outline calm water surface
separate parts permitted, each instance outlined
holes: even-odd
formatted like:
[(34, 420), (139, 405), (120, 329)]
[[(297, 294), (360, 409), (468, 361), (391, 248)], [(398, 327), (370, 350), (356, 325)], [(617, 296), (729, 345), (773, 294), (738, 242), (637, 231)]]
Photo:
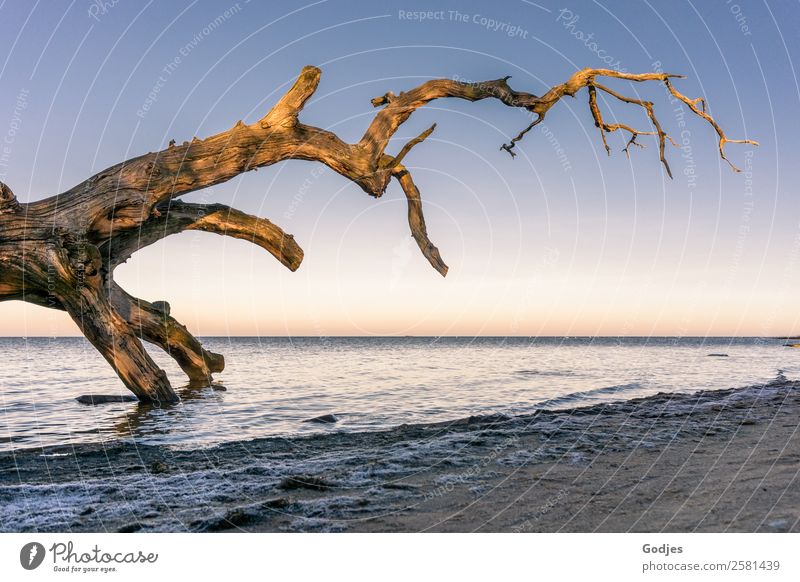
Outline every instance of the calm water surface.
[[(433, 422), (498, 412), (513, 414), (540, 408), (563, 408), (650, 395), (661, 391), (678, 392), (752, 385), (772, 380), (781, 372), (791, 379), (800, 376), (800, 351), (784, 347), (781, 340), (744, 338), (247, 338), (206, 338), (203, 345), (226, 356), (226, 370), (218, 376), (228, 391), (181, 389), (182, 403), (160, 409), (128, 402), (86, 407), (74, 399), (83, 394), (127, 394), (107, 364), (83, 338), (0, 338), (0, 450), (125, 439), (150, 444), (194, 447), (265, 436), (294, 436), (317, 431), (377, 430), (405, 423)], [(152, 348), (151, 354), (170, 376), (174, 386), (180, 386), (185, 376), (164, 353)], [(333, 427), (302, 422), (329, 412), (342, 419)]]

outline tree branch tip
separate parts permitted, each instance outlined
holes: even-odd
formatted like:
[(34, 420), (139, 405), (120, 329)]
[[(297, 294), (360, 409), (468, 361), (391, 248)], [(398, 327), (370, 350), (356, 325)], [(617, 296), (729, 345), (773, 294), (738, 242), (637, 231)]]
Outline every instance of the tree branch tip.
[(746, 144), (753, 145), (757, 147), (761, 146), (760, 145), (758, 141), (752, 140), (747, 139), (739, 140), (725, 138), (725, 142), (728, 143)]
[[(384, 169), (392, 169), (400, 167), (402, 161), (412, 148), (420, 143), (430, 136), (437, 126), (434, 122), (431, 127), (424, 131), (416, 137), (406, 143), (397, 155), (389, 160), (384, 167)], [(381, 195), (385, 190), (386, 186), (388, 186), (388, 179), (381, 192)]]
[(392, 91), (388, 91), (388, 92), (381, 96), (372, 99), (371, 103), (375, 108), (391, 103), (396, 97)]
[(298, 76), (292, 89), (302, 83), (302, 84), (311, 86), (315, 90), (320, 81), (322, 72), (320, 68), (310, 65), (305, 65)]
[(438, 123), (434, 122), (430, 127), (419, 135), (418, 138), (421, 141), (425, 139), (431, 135), (436, 128)]
[(301, 256), (298, 260), (286, 265), (286, 266), (291, 272), (295, 272), (298, 270), (302, 263), (303, 257)]
[(512, 151), (515, 146), (516, 145), (512, 143), (510, 144), (502, 144), (499, 149), (500, 151), (505, 150), (512, 158), (516, 157), (516, 153)]
[(301, 75), (305, 76), (306, 75), (310, 75), (321, 76), (322, 72), (320, 68), (316, 66), (312, 65), (305, 65), (301, 71)]

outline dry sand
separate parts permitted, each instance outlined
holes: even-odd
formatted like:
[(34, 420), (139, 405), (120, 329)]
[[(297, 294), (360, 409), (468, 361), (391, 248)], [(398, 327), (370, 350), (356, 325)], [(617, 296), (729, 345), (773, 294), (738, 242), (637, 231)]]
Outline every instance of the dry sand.
[[(800, 432), (798, 426), (800, 399), (796, 393), (779, 405), (747, 410), (760, 420), (740, 426), (732, 434), (728, 432), (676, 439), (662, 447), (635, 447), (628, 451), (600, 452), (580, 464), (566, 460), (536, 463), (503, 471), (485, 483), (485, 489), (478, 497), (464, 485), (456, 485), (428, 498), (410, 511), (366, 521), (351, 528), (360, 531), (416, 531), (611, 532), (721, 532), (800, 531)], [(410, 479), (424, 487), (436, 479), (437, 471), (429, 471)], [(721, 420), (713, 413), (706, 418), (710, 428)], [(534, 445), (523, 438), (517, 446), (522, 450)]]

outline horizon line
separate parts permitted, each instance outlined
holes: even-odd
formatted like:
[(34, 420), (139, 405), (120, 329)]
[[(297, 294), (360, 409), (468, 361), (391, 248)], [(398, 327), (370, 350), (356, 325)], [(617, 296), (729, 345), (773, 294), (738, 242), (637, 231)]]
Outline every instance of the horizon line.
[[(296, 338), (301, 339), (346, 338), (377, 338), (382, 339), (393, 338), (397, 339), (406, 338), (418, 338), (422, 339), (441, 338), (534, 338), (545, 339), (549, 338), (570, 339), (645, 338), (695, 339), (702, 338), (745, 338), (768, 339), (800, 339), (798, 335), (715, 335), (711, 334), (703, 335), (474, 335), (470, 334), (460, 335), (380, 335), (364, 334), (360, 335), (338, 334), (326, 334), (324, 335), (200, 335), (196, 337), (212, 339), (227, 338), (248, 338), (289, 339)], [(49, 335), (0, 335), (0, 339), (63, 339), (74, 338), (87, 339), (82, 334), (53, 336)]]

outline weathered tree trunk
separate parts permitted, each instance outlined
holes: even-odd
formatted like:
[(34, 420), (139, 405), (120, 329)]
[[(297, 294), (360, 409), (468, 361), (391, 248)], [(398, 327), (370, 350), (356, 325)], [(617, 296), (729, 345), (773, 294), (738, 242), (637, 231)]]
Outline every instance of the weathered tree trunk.
[[(348, 144), (329, 131), (302, 124), (297, 116), (320, 82), (320, 69), (306, 66), (289, 92), (262, 118), (249, 126), (239, 121), (231, 129), (220, 134), (128, 160), (103, 171), (60, 195), (21, 205), (8, 187), (0, 183), (0, 300), (22, 300), (66, 312), (117, 373), (124, 384), (141, 400), (165, 402), (178, 400), (166, 376), (145, 351), (141, 339), (159, 346), (174, 358), (193, 383), (206, 383), (225, 366), (223, 356), (206, 351), (185, 327), (171, 317), (167, 302), (150, 303), (130, 296), (113, 281), (113, 270), (138, 250), (172, 234), (188, 230), (199, 230), (240, 238), (261, 246), (294, 272), (300, 265), (304, 253), (292, 237), (267, 220), (219, 204), (207, 205), (181, 202), (179, 196), (226, 181), (241, 173), (288, 159), (301, 159), (323, 163), (360, 186), (369, 196), (381, 197), (393, 177), (407, 196), (410, 231), (426, 259), (444, 276), (448, 268), (427, 235), (419, 190), (401, 160), (434, 130), (435, 125), (404, 145), (395, 157), (384, 152), (397, 129), (418, 108), (435, 99), (451, 97), (474, 101), (493, 97), (508, 106), (524, 108), (534, 116), (529, 126), (502, 148), (513, 156), (517, 142), (564, 96), (571, 96), (588, 87), (589, 107), (607, 150), (605, 134), (619, 130), (630, 133), (626, 153), (640, 135), (655, 135), (664, 167), (671, 176), (665, 156), (666, 133), (662, 129), (649, 102), (629, 98), (596, 82), (597, 77), (663, 82), (671, 94), (712, 125), (718, 136), (721, 157), (727, 142), (756, 143), (749, 140), (729, 140), (706, 111), (703, 99), (690, 100), (675, 90), (670, 79), (676, 76), (658, 73), (630, 74), (604, 69), (586, 69), (576, 72), (564, 83), (553, 87), (542, 96), (511, 90), (507, 78), (478, 83), (434, 79), (397, 96), (390, 92), (371, 101), (379, 111), (358, 143)], [(623, 102), (644, 107), (653, 127), (642, 132), (624, 124), (605, 124), (597, 102), (597, 90)]]

